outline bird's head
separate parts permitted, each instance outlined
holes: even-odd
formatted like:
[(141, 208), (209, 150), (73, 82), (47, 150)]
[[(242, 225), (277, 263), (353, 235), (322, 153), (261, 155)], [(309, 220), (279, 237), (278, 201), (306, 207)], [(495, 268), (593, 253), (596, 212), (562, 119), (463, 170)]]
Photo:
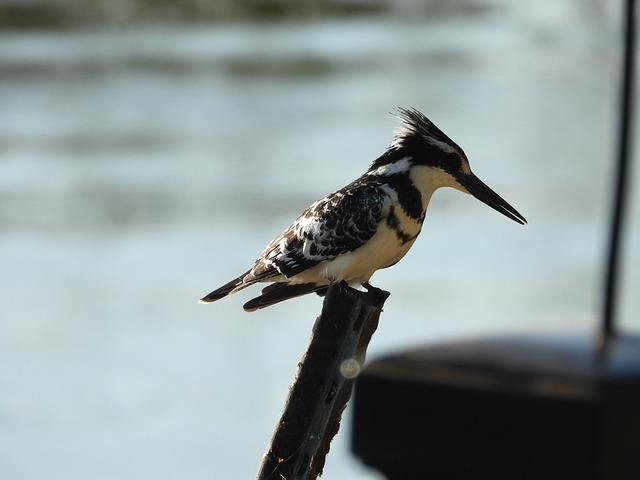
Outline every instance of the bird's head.
[(415, 109), (398, 108), (396, 115), (401, 123), (389, 148), (371, 167), (370, 172), (381, 171), (402, 173), (400, 171), (403, 165), (406, 174), (415, 175), (417, 183), (421, 179), (430, 183), (433, 189), (440, 187), (448, 186), (469, 194), (511, 219), (521, 224), (527, 223), (525, 218), (514, 208), (484, 183), (471, 171), (467, 157), (463, 150), (422, 113)]

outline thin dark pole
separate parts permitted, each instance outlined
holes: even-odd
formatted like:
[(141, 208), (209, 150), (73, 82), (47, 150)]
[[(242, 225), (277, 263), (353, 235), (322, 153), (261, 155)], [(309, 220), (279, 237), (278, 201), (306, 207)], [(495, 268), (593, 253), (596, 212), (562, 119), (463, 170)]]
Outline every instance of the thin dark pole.
[(626, 187), (628, 175), (628, 163), (632, 113), (635, 42), (635, 0), (627, 0), (624, 9), (624, 48), (622, 66), (622, 75), (619, 135), (617, 166), (614, 193), (614, 198), (607, 264), (602, 332), (602, 339), (605, 340), (614, 334), (614, 323), (616, 315), (616, 303), (620, 242), (622, 234)]

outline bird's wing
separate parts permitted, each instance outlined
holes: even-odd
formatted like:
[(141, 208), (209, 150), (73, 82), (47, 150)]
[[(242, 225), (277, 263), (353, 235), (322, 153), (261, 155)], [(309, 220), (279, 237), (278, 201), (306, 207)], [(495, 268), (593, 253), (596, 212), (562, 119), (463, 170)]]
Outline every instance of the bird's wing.
[(289, 278), (325, 260), (333, 259), (339, 255), (355, 250), (369, 240), (375, 233), (380, 221), (388, 211), (389, 197), (380, 184), (374, 183), (354, 183), (316, 202), (303, 212), (291, 226), (269, 244), (258, 259), (249, 276), (259, 282), (280, 275)]

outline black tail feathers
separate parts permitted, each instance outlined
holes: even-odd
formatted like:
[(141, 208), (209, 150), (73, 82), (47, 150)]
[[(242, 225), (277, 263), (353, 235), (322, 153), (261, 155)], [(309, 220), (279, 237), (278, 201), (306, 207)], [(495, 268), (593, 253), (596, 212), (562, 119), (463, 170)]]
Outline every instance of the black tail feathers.
[(230, 294), (242, 289), (250, 285), (255, 282), (248, 283), (244, 283), (243, 280), (249, 273), (251, 271), (248, 271), (224, 285), (206, 295), (199, 300), (199, 303), (211, 303), (215, 301), (225, 297)]
[(328, 285), (318, 285), (310, 283), (290, 285), (283, 283), (274, 283), (262, 289), (261, 295), (245, 303), (243, 307), (245, 311), (249, 312), (264, 308), (286, 300), (314, 292), (322, 296), (327, 292)]

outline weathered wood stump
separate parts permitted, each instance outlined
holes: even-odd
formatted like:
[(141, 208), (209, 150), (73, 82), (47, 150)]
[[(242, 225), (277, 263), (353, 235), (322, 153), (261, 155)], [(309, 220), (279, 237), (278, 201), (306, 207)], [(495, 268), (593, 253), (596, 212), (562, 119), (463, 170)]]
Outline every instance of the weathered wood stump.
[(308, 480), (317, 478), (322, 472), (331, 441), (338, 431), (342, 413), (350, 397), (354, 380), (364, 363), (367, 347), (377, 327), (380, 313), (389, 293), (375, 288), (366, 292), (358, 291), (343, 284), (337, 284), (330, 287), (324, 300), (322, 312), (315, 322), (309, 346), (300, 363), (284, 407), (283, 413), (276, 427), (257, 476), (257, 480)]

